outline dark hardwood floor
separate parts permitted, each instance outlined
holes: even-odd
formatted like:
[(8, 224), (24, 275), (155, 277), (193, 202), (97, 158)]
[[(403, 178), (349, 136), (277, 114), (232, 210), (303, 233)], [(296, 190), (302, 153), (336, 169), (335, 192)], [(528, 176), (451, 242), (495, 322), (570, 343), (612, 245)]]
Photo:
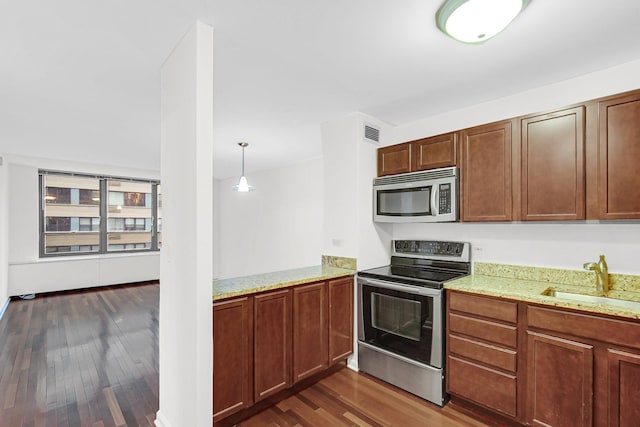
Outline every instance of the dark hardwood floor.
[[(0, 427), (79, 426), (103, 427), (118, 426), (152, 426), (158, 406), (158, 284), (133, 285), (36, 296), (34, 300), (12, 300), (0, 324)], [(276, 426), (332, 427), (337, 426), (403, 426), (479, 427), (486, 425), (449, 406), (442, 409), (370, 377), (345, 368), (239, 424), (243, 427)]]
[(330, 427), (347, 426), (396, 427), (483, 427), (496, 424), (486, 424), (473, 417), (469, 416), (450, 405), (440, 408), (414, 396), (367, 375), (355, 372), (346, 367), (305, 389), (281, 401), (275, 405), (238, 424), (238, 427)]
[(158, 406), (158, 284), (133, 285), (36, 296), (33, 300), (12, 299), (0, 324), (0, 427), (77, 426), (152, 426)]

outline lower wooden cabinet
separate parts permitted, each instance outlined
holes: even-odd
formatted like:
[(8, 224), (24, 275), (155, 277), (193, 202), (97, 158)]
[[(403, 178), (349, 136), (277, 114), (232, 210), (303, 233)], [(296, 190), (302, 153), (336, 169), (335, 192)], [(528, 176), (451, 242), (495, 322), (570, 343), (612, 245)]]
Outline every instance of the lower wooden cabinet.
[(633, 353), (626, 351), (607, 349), (608, 391), (609, 395), (608, 402), (608, 425), (612, 427), (629, 427), (638, 425), (640, 421), (640, 352)]
[(618, 318), (497, 298), (488, 297), (447, 290), (447, 390), (458, 403), (468, 403), (495, 415), (496, 421), (535, 426), (572, 427), (596, 426), (621, 427), (639, 426), (640, 416), (640, 321)]
[(254, 296), (255, 323), (254, 328), (254, 372), (255, 398), (256, 402), (289, 387), (291, 383), (291, 297), (290, 290), (283, 290)]
[(586, 427), (592, 425), (593, 405), (592, 399), (594, 390), (593, 385), (593, 378), (594, 356), (593, 346), (561, 338), (543, 334), (528, 332), (527, 382), (528, 386), (527, 395), (527, 420), (530, 425), (539, 426), (578, 426)]
[(327, 286), (325, 282), (308, 285), (293, 288), (293, 381), (297, 382), (324, 370), (328, 367), (328, 351), (327, 296)]
[(213, 332), (214, 336), (213, 361), (214, 374), (213, 389), (214, 422), (226, 417), (250, 406), (253, 402), (252, 384), (253, 370), (252, 364), (253, 344), (252, 299), (245, 297), (213, 304)]
[(308, 284), (217, 302), (213, 306), (214, 352), (214, 423), (219, 421), (238, 412), (251, 406), (290, 387), (295, 383), (319, 374), (330, 366), (346, 359), (353, 352), (353, 297), (354, 285), (353, 276)]
[(518, 381), (517, 376), (517, 303), (486, 297), (447, 291), (447, 322), (448, 326), (447, 345), (447, 391), (453, 395), (496, 412), (511, 419), (519, 419), (517, 396)]
[(345, 359), (353, 353), (354, 341), (354, 285), (352, 277), (348, 277), (328, 281), (328, 311), (329, 333), (328, 345), (329, 357), (329, 364), (333, 365), (338, 362)]

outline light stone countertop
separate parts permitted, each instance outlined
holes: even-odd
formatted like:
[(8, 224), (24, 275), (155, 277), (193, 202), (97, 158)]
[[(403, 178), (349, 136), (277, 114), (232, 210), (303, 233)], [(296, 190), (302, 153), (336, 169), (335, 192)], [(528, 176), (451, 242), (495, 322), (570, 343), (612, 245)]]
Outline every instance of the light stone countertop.
[(356, 273), (355, 269), (337, 267), (325, 264), (321, 265), (267, 273), (213, 281), (213, 301), (265, 291), (278, 289), (308, 283), (352, 275)]
[[(594, 280), (588, 273), (577, 270), (567, 270), (482, 263), (475, 263), (474, 268), (474, 274), (445, 283), (445, 289), (503, 298), (594, 313), (616, 316), (634, 319), (640, 319), (640, 309), (625, 308), (602, 304), (583, 302), (543, 295), (549, 288), (561, 291), (594, 295), (596, 285), (581, 279), (584, 273), (590, 280)], [(640, 276), (622, 275), (612, 275), (609, 276), (612, 283), (608, 296), (612, 298), (640, 301)]]

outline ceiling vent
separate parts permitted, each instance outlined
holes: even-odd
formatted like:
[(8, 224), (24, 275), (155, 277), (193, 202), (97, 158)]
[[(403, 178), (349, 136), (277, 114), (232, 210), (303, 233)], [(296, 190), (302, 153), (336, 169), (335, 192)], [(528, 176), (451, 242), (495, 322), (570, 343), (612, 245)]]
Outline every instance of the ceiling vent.
[(377, 145), (380, 145), (380, 130), (370, 125), (366, 124), (364, 124), (364, 135), (363, 139), (367, 142)]

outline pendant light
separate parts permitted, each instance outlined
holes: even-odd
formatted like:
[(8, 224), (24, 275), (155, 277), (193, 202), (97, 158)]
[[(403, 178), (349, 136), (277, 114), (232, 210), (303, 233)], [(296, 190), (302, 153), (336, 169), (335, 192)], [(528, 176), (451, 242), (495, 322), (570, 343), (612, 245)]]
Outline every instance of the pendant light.
[(255, 189), (253, 186), (249, 185), (245, 176), (244, 157), (244, 150), (249, 144), (245, 142), (239, 142), (238, 144), (242, 149), (242, 174), (238, 184), (232, 187), (233, 191), (244, 192), (254, 191)]
[(436, 12), (436, 23), (439, 29), (451, 37), (464, 43), (475, 44), (483, 43), (504, 30), (527, 5), (530, 0), (446, 0)]

